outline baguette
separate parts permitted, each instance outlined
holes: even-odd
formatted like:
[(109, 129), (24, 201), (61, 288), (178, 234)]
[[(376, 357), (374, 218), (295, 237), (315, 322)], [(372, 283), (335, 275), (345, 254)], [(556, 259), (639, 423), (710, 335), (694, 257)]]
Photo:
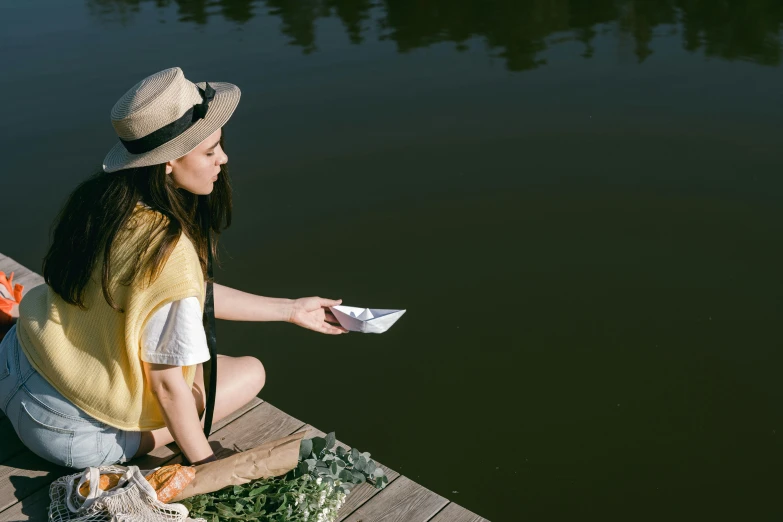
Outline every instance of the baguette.
[[(162, 467), (148, 474), (145, 478), (155, 490), (159, 501), (167, 503), (183, 490), (195, 477), (195, 467), (183, 466), (177, 464)], [(99, 488), (104, 491), (108, 491), (117, 486), (119, 481), (123, 475), (115, 473), (100, 474)], [(86, 481), (79, 487), (79, 492), (83, 497), (87, 497), (90, 491), (90, 481)]]
[(179, 463), (174, 465), (164, 466), (147, 475), (145, 478), (155, 489), (160, 502), (167, 503), (182, 491), (195, 477), (196, 472), (194, 467), (188, 466), (181, 466)]
[[(114, 473), (100, 475), (99, 488), (104, 491), (108, 491), (116, 486), (123, 475)], [(90, 481), (89, 480), (80, 485), (79, 492), (83, 497), (87, 497), (90, 491)]]

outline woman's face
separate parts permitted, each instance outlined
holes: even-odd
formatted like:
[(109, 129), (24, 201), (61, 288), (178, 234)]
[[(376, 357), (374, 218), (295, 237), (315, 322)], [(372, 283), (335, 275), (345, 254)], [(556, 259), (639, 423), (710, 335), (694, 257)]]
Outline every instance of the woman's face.
[(214, 184), (220, 172), (220, 166), (228, 162), (228, 158), (220, 144), (222, 130), (218, 129), (193, 150), (184, 156), (166, 163), (166, 173), (171, 175), (176, 187), (184, 189), (196, 195), (207, 195), (212, 192)]

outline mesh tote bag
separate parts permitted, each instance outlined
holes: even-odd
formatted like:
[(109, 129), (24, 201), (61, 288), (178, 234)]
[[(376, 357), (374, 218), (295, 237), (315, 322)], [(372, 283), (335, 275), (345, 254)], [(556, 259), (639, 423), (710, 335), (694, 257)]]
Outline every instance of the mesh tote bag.
[[(53, 482), (50, 488), (49, 520), (57, 522), (205, 522), (204, 519), (192, 519), (188, 517), (188, 510), (183, 505), (175, 503), (165, 504), (158, 500), (155, 489), (145, 478), (148, 472), (143, 472), (136, 466), (103, 466), (99, 468), (89, 467), (82, 472), (62, 477)], [(116, 486), (108, 491), (104, 491), (99, 488), (101, 474), (117, 474), (121, 476)], [(79, 490), (86, 481), (90, 481), (88, 495), (82, 495)]]

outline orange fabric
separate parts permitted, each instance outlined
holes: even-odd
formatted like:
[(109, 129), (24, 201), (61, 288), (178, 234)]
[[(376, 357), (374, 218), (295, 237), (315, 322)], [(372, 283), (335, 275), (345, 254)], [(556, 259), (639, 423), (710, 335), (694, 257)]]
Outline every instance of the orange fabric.
[(13, 285), (13, 271), (8, 278), (4, 272), (0, 271), (0, 285), (6, 289), (9, 296), (12, 296), (12, 299), (6, 298), (0, 295), (0, 342), (7, 332), (15, 322), (15, 318), (11, 316), (11, 309), (21, 301), (24, 286), (20, 284)]
[(23, 285), (19, 284), (13, 285), (13, 279), (14, 273), (12, 272), (9, 279), (4, 272), (0, 271), (0, 284), (7, 290), (8, 294), (13, 297), (13, 300), (0, 296), (0, 312), (5, 312), (5, 314), (9, 315), (13, 306), (21, 302), (23, 289)]

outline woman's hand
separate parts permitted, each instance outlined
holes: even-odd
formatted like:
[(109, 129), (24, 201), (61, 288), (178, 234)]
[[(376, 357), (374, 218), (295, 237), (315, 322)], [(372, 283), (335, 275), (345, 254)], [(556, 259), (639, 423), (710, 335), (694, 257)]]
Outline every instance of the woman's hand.
[[(340, 327), (338, 322), (328, 307), (341, 304), (342, 300), (333, 300), (316, 297), (297, 298), (293, 303), (289, 318), (289, 322), (318, 332), (335, 335), (342, 334), (348, 332), (344, 328)], [(339, 326), (332, 326), (336, 324)]]

